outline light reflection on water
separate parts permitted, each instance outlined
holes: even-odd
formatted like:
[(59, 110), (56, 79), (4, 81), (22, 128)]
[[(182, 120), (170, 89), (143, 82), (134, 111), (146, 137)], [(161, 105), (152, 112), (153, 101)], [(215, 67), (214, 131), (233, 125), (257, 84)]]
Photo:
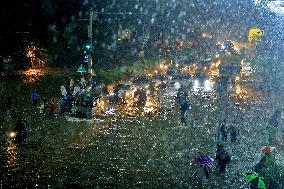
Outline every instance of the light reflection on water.
[(17, 160), (17, 146), (13, 144), (9, 144), (7, 147), (7, 166), (10, 168), (14, 168), (18, 165)]

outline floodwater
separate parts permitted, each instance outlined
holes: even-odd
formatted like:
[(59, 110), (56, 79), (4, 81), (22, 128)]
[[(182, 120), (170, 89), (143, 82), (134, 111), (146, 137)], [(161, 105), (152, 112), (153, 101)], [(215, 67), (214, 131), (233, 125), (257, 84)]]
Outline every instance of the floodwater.
[[(51, 116), (43, 115), (36, 111), (31, 111), (27, 113), (30, 124), (27, 143), (20, 147), (2, 143), (0, 151), (0, 168), (1, 174), (0, 188), (202, 188), (196, 179), (197, 167), (192, 160), (201, 155), (209, 155), (214, 157), (217, 142), (215, 137), (217, 125), (225, 118), (227, 119), (227, 127), (234, 126), (238, 129), (240, 134), (237, 143), (231, 143), (230, 141), (222, 142), (231, 155), (232, 160), (224, 177), (218, 176), (214, 164), (211, 168), (211, 181), (202, 187), (207, 188), (244, 188), (249, 186), (243, 177), (260, 159), (260, 149), (267, 144), (268, 132), (266, 128), (268, 123), (267, 119), (273, 112), (277, 103), (277, 99), (263, 95), (256, 96), (252, 98), (239, 100), (233, 98), (225, 100), (217, 99), (214, 95), (204, 96), (189, 94), (192, 102), (192, 109), (187, 115), (188, 126), (181, 126), (179, 122), (180, 118), (177, 106), (172, 106), (170, 89), (161, 96), (161, 107), (158, 113), (129, 118), (112, 115), (98, 119), (93, 122), (74, 122), (68, 121), (62, 116)], [(10, 129), (3, 124), (1, 127), (2, 135)], [(7, 123), (9, 118), (5, 119)]]

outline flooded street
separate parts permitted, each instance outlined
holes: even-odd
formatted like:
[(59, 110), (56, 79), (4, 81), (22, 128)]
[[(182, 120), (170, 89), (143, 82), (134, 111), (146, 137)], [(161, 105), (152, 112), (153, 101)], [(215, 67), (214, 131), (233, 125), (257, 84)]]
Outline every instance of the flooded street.
[[(260, 159), (261, 148), (267, 144), (268, 136), (266, 128), (268, 124), (267, 118), (271, 116), (277, 100), (263, 95), (251, 99), (237, 100), (235, 98), (219, 99), (213, 95), (205, 96), (189, 93), (189, 97), (192, 103), (192, 108), (187, 115), (187, 126), (180, 125), (180, 119), (179, 108), (170, 101), (173, 97), (171, 92), (160, 94), (161, 106), (157, 114), (130, 118), (111, 115), (107, 117), (93, 120), (95, 122), (85, 121), (78, 122), (67, 121), (63, 116), (43, 115), (38, 112), (29, 113), (28, 121), (30, 122), (27, 141), (24, 145), (19, 147), (12, 144), (1, 144), (1, 188), (201, 188), (196, 179), (197, 167), (193, 160), (200, 155), (209, 155), (214, 158), (217, 141), (216, 134), (218, 123), (226, 118), (229, 126), (235, 126), (239, 132), (237, 143), (226, 141), (220, 141), (231, 154), (232, 160), (228, 167), (225, 180), (217, 175), (215, 166), (212, 167), (212, 179), (209, 185), (203, 186), (209, 188), (244, 188), (248, 186), (244, 176)], [(9, 130), (3, 124), (2, 133)], [(279, 161), (281, 156), (277, 156)]]
[(35, 1), (6, 2), (2, 4), (0, 18), (2, 26), (0, 33), (0, 189), (14, 188), (73, 189), (284, 189), (284, 56), (284, 1), (280, 0), (131, 0), (114, 0), (108, 1), (88, 0), (68, 1), (43, 0)]

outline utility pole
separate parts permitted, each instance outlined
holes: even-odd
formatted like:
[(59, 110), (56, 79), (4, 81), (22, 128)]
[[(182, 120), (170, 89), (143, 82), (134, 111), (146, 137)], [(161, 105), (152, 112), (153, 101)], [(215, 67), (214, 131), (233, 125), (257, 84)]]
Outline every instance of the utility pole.
[(90, 42), (91, 47), (91, 51), (90, 55), (91, 53), (90, 59), (88, 63), (88, 72), (89, 74), (93, 74), (93, 36), (92, 38), (93, 32), (93, 28), (92, 30), (93, 24), (93, 10), (91, 7), (90, 12), (90, 17), (89, 21), (90, 19), (89, 30), (89, 37), (88, 35)]
[[(88, 72), (89, 74), (93, 74), (93, 53), (94, 49), (93, 40), (93, 15), (96, 14), (113, 15), (143, 15), (143, 13), (139, 13), (125, 12), (101, 12), (93, 11), (93, 7), (92, 9), (91, 7), (89, 15), (89, 19), (79, 19), (82, 20), (89, 20), (88, 30), (88, 34), (89, 42), (90, 43), (88, 47), (90, 54), (88, 64)], [(144, 30), (144, 27), (143, 28)]]

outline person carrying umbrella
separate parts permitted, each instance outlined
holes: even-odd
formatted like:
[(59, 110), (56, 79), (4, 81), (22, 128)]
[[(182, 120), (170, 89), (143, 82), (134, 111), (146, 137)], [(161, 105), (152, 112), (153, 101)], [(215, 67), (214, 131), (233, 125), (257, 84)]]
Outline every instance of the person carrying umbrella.
[(250, 178), (251, 182), (249, 181), (251, 184), (251, 188), (254, 189), (259, 189), (259, 187), (257, 186), (259, 182), (261, 182), (265, 183), (265, 187), (261, 187), (261, 188), (274, 189), (282, 189), (283, 183), (283, 171), (281, 167), (275, 162), (275, 157), (274, 157), (272, 152), (272, 148), (268, 146), (264, 146), (261, 151), (263, 155), (261, 159), (253, 168), (254, 175), (255, 178)]
[(210, 166), (212, 166), (214, 162), (214, 159), (212, 157), (208, 156), (200, 156), (195, 159), (195, 163), (198, 165), (198, 169), (197, 174), (198, 182), (202, 185), (206, 183), (210, 180)]

